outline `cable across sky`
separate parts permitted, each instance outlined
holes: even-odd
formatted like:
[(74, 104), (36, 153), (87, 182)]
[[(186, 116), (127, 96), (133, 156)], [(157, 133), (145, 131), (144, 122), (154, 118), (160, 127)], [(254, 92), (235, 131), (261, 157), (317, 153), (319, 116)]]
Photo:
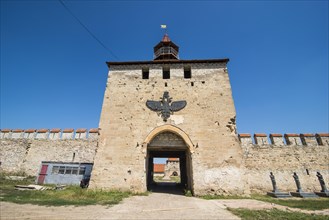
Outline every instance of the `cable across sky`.
[(74, 17), (78, 22), (92, 37), (106, 50), (117, 60), (119, 60), (118, 56), (115, 55), (113, 51), (112, 51), (100, 40), (88, 29), (86, 25), (84, 25), (82, 21), (67, 7), (63, 1), (64, 0), (58, 0), (64, 8), (68, 11), (70, 15)]

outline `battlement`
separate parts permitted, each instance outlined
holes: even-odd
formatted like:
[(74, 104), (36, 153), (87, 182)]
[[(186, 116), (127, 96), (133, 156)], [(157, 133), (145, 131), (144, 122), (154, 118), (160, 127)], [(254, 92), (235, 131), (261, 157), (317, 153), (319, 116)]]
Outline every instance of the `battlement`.
[(242, 146), (254, 145), (259, 146), (269, 146), (269, 145), (281, 147), (294, 145), (295, 146), (329, 146), (329, 133), (321, 133), (311, 134), (307, 133), (301, 134), (294, 134), (290, 133), (282, 135), (283, 134), (269, 134), (269, 137), (267, 134), (261, 133), (254, 133), (253, 137), (249, 134), (239, 134), (238, 136)]
[(99, 129), (97, 128), (92, 128), (88, 130), (85, 128), (74, 129), (70, 128), (62, 129), (56, 128), (51, 129), (1, 129), (0, 132), (0, 139), (23, 139), (50, 140), (78, 140), (76, 139), (83, 140), (97, 140), (99, 135)]

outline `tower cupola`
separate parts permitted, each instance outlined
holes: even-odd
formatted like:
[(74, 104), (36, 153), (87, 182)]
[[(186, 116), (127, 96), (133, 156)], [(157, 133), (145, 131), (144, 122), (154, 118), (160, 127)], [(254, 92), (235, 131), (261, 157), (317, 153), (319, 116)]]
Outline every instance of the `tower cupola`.
[(178, 60), (179, 58), (178, 54), (179, 50), (179, 47), (171, 41), (168, 35), (169, 34), (165, 34), (162, 39), (154, 48), (154, 60)]

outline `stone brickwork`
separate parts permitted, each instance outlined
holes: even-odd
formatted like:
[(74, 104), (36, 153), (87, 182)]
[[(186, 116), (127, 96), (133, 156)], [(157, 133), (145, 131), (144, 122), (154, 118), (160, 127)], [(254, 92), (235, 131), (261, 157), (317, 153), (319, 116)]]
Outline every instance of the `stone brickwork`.
[[(42, 161), (71, 162), (78, 162), (87, 163), (85, 162), (93, 163), (95, 154), (98, 145), (98, 141), (92, 133), (91, 138), (86, 138), (86, 134), (81, 138), (81, 133), (87, 133), (87, 129), (77, 129), (79, 135), (74, 139), (62, 139), (58, 135), (55, 139), (54, 136), (46, 136), (45, 134), (49, 133), (49, 129), (26, 129), (28, 130), (15, 129), (15, 136), (4, 135), (13, 132), (9, 129), (2, 129), (1, 132), (0, 162), (1, 160), (0, 170), (7, 172), (24, 172), (29, 175), (37, 177)], [(57, 129), (50, 129), (56, 134), (61, 132)], [(17, 130), (20, 130), (21, 135), (17, 135)], [(90, 129), (94, 132), (99, 129)], [(34, 137), (30, 134), (35, 133)]]
[(2, 129), (0, 133), (1, 143), (1, 169), (5, 171), (24, 171), (30, 175), (37, 175), (42, 161), (83, 162), (94, 162), (89, 188), (98, 188), (127, 190), (135, 192), (143, 192), (151, 188), (153, 177), (153, 158), (179, 158), (181, 184), (195, 195), (212, 194), (249, 194), (253, 192), (264, 192), (272, 190), (269, 172), (274, 172), (279, 190), (294, 191), (295, 187), (292, 176), (295, 171), (299, 176), (303, 189), (310, 191), (319, 191), (319, 185), (314, 173), (320, 171), (328, 185), (329, 171), (329, 137), (328, 133), (308, 134), (269, 134), (257, 133), (253, 137), (249, 134), (236, 135), (236, 114), (227, 67), (228, 59), (188, 60), (178, 60), (178, 46), (172, 42), (166, 33), (161, 42), (154, 47), (154, 61), (108, 62), (109, 72), (107, 80), (99, 126), (99, 129), (64, 129)]
[[(275, 176), (279, 189), (283, 191), (295, 191), (296, 187), (292, 176), (295, 171), (299, 176), (302, 187), (305, 191), (318, 191), (321, 189), (315, 173), (319, 171), (322, 174), (326, 183), (329, 184), (329, 143), (327, 142), (329, 134), (307, 134), (311, 137), (316, 137), (316, 142), (311, 142), (303, 141), (305, 134), (296, 134), (292, 135), (297, 139), (296, 143), (304, 143), (304, 145), (297, 145), (295, 144), (287, 145), (287, 140), (282, 137), (290, 138), (291, 135), (269, 134), (270, 141), (267, 143), (268, 139), (267, 135), (261, 137), (267, 140), (258, 144), (253, 143), (259, 135), (254, 135), (254, 140), (250, 134), (238, 134), (243, 154), (241, 166), (237, 171), (241, 177), (241, 187), (244, 187), (244, 193), (247, 194), (254, 192), (258, 192), (262, 193), (273, 190), (268, 173), (272, 172)], [(22, 138), (1, 138), (0, 156), (1, 164), (0, 170), (8, 172), (16, 172), (23, 171), (32, 176), (37, 176), (41, 165), (41, 161), (74, 162), (94, 162), (94, 158), (97, 150), (98, 140), (91, 136), (87, 139), (57, 140), (50, 139), (46, 140), (35, 140), (23, 135)], [(216, 183), (221, 187), (210, 188), (206, 193), (215, 194), (231, 194), (224, 185), (225, 181)], [(232, 177), (225, 167), (218, 167), (217, 176), (221, 175), (222, 178), (230, 179)], [(91, 129), (94, 135), (98, 133), (98, 129)], [(10, 129), (6, 129), (5, 132), (7, 134)], [(172, 171), (169, 166), (167, 170)], [(31, 132), (30, 128), (27, 132)]]
[[(320, 191), (321, 188), (315, 173), (319, 171), (323, 176), (326, 183), (329, 183), (329, 144), (323, 141), (329, 137), (329, 134), (306, 134), (284, 134), (285, 140), (283, 139), (283, 135), (277, 134), (270, 134), (271, 143), (267, 142), (268, 138), (266, 135), (261, 137), (266, 141), (256, 144), (252, 144), (251, 134), (240, 134), (239, 137), (243, 151), (243, 173), (247, 187), (249, 188), (251, 192), (264, 192), (271, 191), (272, 187), (269, 175), (271, 171), (275, 176), (278, 188), (285, 191), (296, 191), (296, 186), (292, 176), (295, 171), (299, 176), (302, 187), (305, 191)], [(306, 136), (308, 138), (312, 138), (311, 141), (305, 140)], [(314, 139), (315, 136), (319, 136), (318, 140)], [(255, 142), (259, 135), (255, 135)], [(285, 145), (284, 141), (290, 143)]]
[(177, 158), (168, 158), (167, 162), (166, 160), (165, 169), (165, 175), (164, 179), (170, 179), (171, 176), (180, 176), (180, 172), (179, 159)]
[[(147, 156), (147, 145), (145, 141), (153, 130), (169, 125), (182, 131), (192, 143), (188, 146), (191, 157), (192, 180), (193, 190), (196, 194), (201, 194), (214, 189), (220, 189), (224, 183), (228, 191), (242, 194), (245, 187), (241, 187), (241, 175), (239, 171), (242, 159), (242, 151), (235, 132), (235, 110), (226, 65), (227, 59), (215, 62), (195, 63), (170, 63), (170, 79), (162, 79), (162, 69), (166, 64), (153, 64), (111, 65), (106, 88), (100, 122), (100, 139), (99, 148), (95, 158), (93, 174), (90, 187), (95, 188), (114, 188), (127, 190), (146, 191), (146, 179), (145, 160)], [(146, 107), (146, 100), (152, 100), (159, 101), (165, 91), (168, 91), (172, 101), (186, 100), (187, 104), (185, 108), (175, 113), (165, 122), (160, 115)], [(190, 66), (192, 78), (184, 79), (184, 65)], [(149, 68), (149, 79), (142, 79), (142, 68)], [(230, 174), (230, 179), (225, 178)]]

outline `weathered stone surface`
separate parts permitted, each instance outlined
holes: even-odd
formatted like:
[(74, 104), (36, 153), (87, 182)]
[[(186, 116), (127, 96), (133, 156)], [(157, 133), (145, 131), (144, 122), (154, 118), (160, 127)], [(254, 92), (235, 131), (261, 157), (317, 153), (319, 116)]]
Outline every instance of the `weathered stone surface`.
[(275, 176), (277, 185), (280, 190), (285, 191), (292, 191), (296, 190), (296, 186), (292, 176), (294, 172), (298, 173), (299, 178), (303, 188), (306, 191), (317, 191), (321, 189), (316, 176), (316, 172), (319, 170), (327, 182), (329, 177), (329, 172), (328, 168), (329, 164), (329, 150), (328, 146), (305, 146), (293, 145), (277, 146), (269, 145), (268, 147), (264, 148), (252, 145), (250, 146), (243, 146), (244, 155), (243, 166), (245, 171), (244, 174), (246, 178), (246, 183), (252, 192), (260, 192), (271, 191), (272, 188), (270, 179), (268, 175), (271, 171)]
[[(52, 161), (75, 162), (93, 162), (96, 149), (97, 149), (97, 140), (40, 140), (18, 139), (6, 139), (1, 141), (0, 155), (1, 161), (1, 165), (0, 169), (7, 172), (15, 172), (22, 171), (29, 175), (37, 176), (42, 161)], [(74, 161), (73, 160), (73, 153), (75, 152)]]
[[(162, 79), (162, 64), (149, 64), (149, 79), (142, 80), (142, 65), (116, 65), (111, 67), (105, 92), (100, 122), (100, 138), (99, 149), (96, 155), (93, 173), (90, 186), (96, 188), (111, 188), (132, 189), (143, 192), (146, 188), (146, 180), (145, 159), (147, 155), (147, 146), (143, 145), (151, 131), (165, 125), (172, 125), (183, 131), (188, 137), (192, 143), (190, 147), (193, 189), (196, 194), (201, 194), (213, 190), (221, 191), (224, 185), (226, 192), (241, 192), (241, 184), (231, 184), (241, 180), (242, 176), (238, 171), (242, 160), (242, 151), (235, 133), (235, 112), (230, 85), (225, 63), (206, 63), (190, 64), (193, 78), (184, 80), (183, 75), (184, 64), (170, 64), (170, 80)], [(163, 95), (164, 91), (168, 91), (173, 100), (184, 100), (188, 103), (185, 108), (175, 113), (165, 123), (160, 115), (148, 109), (145, 104), (147, 100), (158, 100)], [(136, 142), (145, 147), (136, 147)], [(129, 167), (131, 174), (127, 172)]]

